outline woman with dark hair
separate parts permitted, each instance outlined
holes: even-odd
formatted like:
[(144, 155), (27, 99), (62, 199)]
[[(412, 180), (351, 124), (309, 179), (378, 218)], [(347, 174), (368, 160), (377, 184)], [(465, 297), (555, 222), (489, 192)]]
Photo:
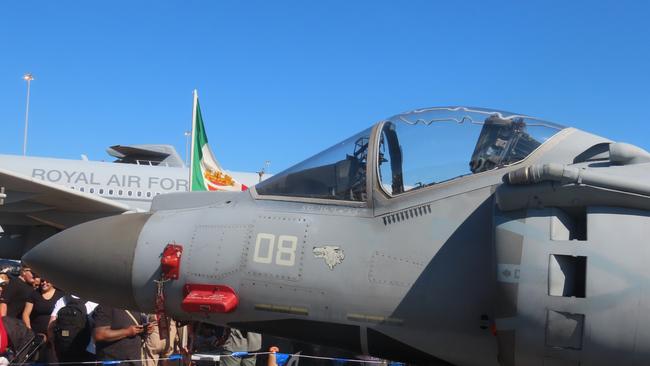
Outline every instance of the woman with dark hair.
[[(47, 279), (42, 279), (38, 289), (34, 290), (26, 301), (22, 315), (22, 319), (27, 328), (31, 329), (34, 334), (42, 335), (43, 339), (47, 341), (48, 326), (52, 312), (56, 303), (64, 294), (61, 290), (57, 290)], [(39, 362), (50, 361), (57, 361), (50, 351), (51, 347), (42, 348), (37, 358)]]
[(64, 295), (62, 291), (58, 290), (46, 279), (42, 279), (39, 290), (35, 290), (26, 301), (22, 316), (22, 318), (26, 326), (34, 331), (34, 333), (47, 335), (47, 331), (48, 325), (52, 311), (57, 301)]

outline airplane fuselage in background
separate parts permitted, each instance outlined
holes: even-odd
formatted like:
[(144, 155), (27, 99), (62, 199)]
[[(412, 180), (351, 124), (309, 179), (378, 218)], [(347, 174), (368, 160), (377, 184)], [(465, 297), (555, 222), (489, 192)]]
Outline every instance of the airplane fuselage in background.
[[(70, 189), (95, 195), (119, 202), (140, 210), (149, 210), (153, 196), (166, 193), (188, 191), (188, 184), (189, 169), (185, 167), (177, 167), (128, 164), (95, 161), (77, 160), (9, 155), (0, 155), (0, 167), (33, 178), (60, 185)], [(229, 172), (237, 180), (248, 186), (258, 183), (259, 177), (257, 173)]]
[[(175, 151), (163, 145), (143, 145), (127, 146), (115, 145), (107, 151), (120, 162), (109, 162), (6, 155), (0, 155), (0, 189), (6, 197), (0, 199), (0, 258), (19, 259), (25, 251), (61, 230), (94, 219), (130, 212), (148, 211), (155, 196), (166, 193), (188, 191), (189, 169), (184, 165)], [(250, 187), (259, 181), (258, 173), (226, 172), (235, 180)]]

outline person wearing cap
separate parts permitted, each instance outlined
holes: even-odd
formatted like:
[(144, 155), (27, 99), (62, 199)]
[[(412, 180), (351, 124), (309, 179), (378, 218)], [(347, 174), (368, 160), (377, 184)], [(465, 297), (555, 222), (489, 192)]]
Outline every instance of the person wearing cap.
[(30, 267), (23, 265), (20, 270), (19, 276), (11, 280), (8, 285), (4, 288), (0, 302), (0, 316), (6, 316), (21, 319), (23, 311), (26, 301), (34, 290), (33, 287), (34, 277)]

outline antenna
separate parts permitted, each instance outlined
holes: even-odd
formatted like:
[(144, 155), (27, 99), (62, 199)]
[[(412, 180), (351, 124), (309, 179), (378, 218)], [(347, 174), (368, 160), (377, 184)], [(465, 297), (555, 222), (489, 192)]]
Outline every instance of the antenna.
[(30, 73), (26, 73), (23, 77), (27, 84), (26, 110), (25, 115), (24, 136), (23, 151), (23, 155), (26, 156), (27, 141), (28, 123), (29, 106), (30, 96), (30, 84), (34, 79), (33, 75)]
[(185, 149), (185, 165), (188, 166), (189, 152), (190, 139), (191, 135), (191, 131), (185, 131), (184, 134), (186, 140)]

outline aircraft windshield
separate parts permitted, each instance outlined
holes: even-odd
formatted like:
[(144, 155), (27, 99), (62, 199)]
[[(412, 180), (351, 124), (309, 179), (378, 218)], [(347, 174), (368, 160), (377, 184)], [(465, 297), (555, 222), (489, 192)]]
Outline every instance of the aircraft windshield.
[(346, 140), (294, 166), (259, 183), (255, 187), (257, 194), (342, 200), (355, 201), (366, 201), (366, 169), (368, 145), (371, 127)]
[(499, 168), (523, 160), (540, 145), (563, 128), (562, 126), (530, 117), (507, 112), (465, 107), (440, 107), (413, 111), (392, 117), (384, 125), (381, 132), (379, 147), (378, 168), (380, 181), (384, 190), (392, 196), (459, 177)]
[[(384, 122), (379, 138), (378, 174), (381, 185), (388, 194), (395, 195), (463, 176), (499, 168), (519, 161), (525, 158), (539, 146), (563, 128), (559, 125), (526, 116), (499, 111), (462, 107), (441, 107), (413, 111), (395, 116)], [(366, 187), (368, 143), (371, 139), (370, 128), (256, 185), (255, 189), (259, 195), (287, 196), (352, 201), (365, 201), (367, 197)]]

